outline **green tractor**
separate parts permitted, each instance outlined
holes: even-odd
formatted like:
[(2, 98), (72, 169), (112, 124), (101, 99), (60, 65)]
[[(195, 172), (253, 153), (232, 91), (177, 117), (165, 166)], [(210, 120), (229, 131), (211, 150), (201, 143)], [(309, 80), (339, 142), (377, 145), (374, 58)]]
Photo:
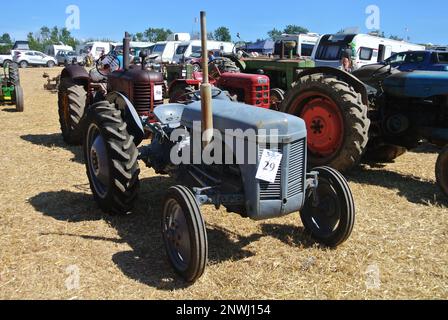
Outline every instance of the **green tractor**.
[(0, 77), (0, 104), (15, 105), (17, 112), (24, 112), (24, 105), (23, 90), (20, 84), (20, 80), (19, 76), (18, 65), (13, 63), (3, 65), (3, 73)]
[(369, 130), (371, 122), (368, 116), (368, 94), (365, 86), (361, 81), (350, 74), (338, 69), (327, 67), (316, 67), (313, 61), (307, 58), (293, 57), (292, 50), (295, 46), (295, 42), (284, 42), (279, 57), (241, 57), (233, 56), (234, 61), (242, 72), (267, 75), (270, 79), (271, 88), (270, 93), (270, 101), (271, 109), (294, 115), (304, 119), (307, 125), (308, 133), (308, 158), (311, 165), (316, 166), (326, 165), (343, 172), (347, 172), (359, 163), (366, 150), (369, 140)]

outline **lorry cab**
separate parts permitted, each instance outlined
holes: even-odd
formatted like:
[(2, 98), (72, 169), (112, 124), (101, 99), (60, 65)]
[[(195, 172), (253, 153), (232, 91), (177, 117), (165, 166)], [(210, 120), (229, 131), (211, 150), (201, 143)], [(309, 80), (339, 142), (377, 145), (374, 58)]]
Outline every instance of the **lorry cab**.
[(341, 60), (345, 51), (350, 54), (353, 64), (353, 69), (356, 70), (366, 65), (382, 62), (386, 59), (397, 53), (413, 50), (425, 50), (425, 46), (416, 45), (411, 43), (383, 38), (366, 34), (342, 34), (328, 34), (321, 36), (316, 46), (313, 51), (312, 58), (315, 62), (317, 66), (324, 66), (337, 68), (341, 67)]

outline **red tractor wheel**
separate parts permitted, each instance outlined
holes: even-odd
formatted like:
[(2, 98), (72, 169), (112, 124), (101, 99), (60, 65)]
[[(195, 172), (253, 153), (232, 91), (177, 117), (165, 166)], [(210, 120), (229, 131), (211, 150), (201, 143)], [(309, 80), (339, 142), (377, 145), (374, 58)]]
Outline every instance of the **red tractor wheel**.
[(334, 78), (330, 78), (320, 74), (315, 74), (304, 78), (289, 91), (282, 106), (282, 111), (300, 117), (306, 122), (308, 133), (308, 141), (309, 161), (312, 166), (329, 166), (342, 172), (346, 172), (359, 163), (368, 143), (368, 133), (370, 125), (370, 121), (367, 116), (367, 106), (363, 104), (360, 94), (356, 92), (347, 84)]

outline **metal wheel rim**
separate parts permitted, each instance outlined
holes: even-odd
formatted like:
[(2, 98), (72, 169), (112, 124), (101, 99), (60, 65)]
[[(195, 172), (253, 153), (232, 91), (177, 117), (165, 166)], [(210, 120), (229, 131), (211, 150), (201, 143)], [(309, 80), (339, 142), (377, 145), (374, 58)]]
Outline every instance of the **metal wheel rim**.
[(168, 253), (171, 260), (177, 269), (181, 271), (187, 270), (191, 260), (191, 244), (189, 230), (185, 214), (180, 204), (174, 199), (170, 199), (165, 203), (164, 214), (164, 218), (163, 231)]
[(106, 147), (106, 144), (103, 137), (101, 136), (99, 128), (95, 124), (91, 124), (88, 130), (87, 139), (87, 155), (88, 169), (91, 177), (92, 183), (98, 196), (104, 199), (108, 193), (110, 185), (110, 175), (109, 160)]
[[(337, 230), (341, 220), (341, 208), (336, 190), (328, 183), (321, 181), (318, 190), (319, 204), (316, 206), (311, 206), (309, 211), (310, 215), (307, 219), (310, 226), (313, 230), (313, 233), (322, 238), (330, 238)], [(308, 200), (312, 202), (312, 199)]]
[(326, 158), (332, 155), (342, 147), (345, 134), (343, 115), (335, 102), (329, 97), (318, 92), (308, 92), (299, 96), (294, 103), (294, 113), (304, 120), (307, 126), (308, 132), (308, 148), (310, 153), (318, 157)]

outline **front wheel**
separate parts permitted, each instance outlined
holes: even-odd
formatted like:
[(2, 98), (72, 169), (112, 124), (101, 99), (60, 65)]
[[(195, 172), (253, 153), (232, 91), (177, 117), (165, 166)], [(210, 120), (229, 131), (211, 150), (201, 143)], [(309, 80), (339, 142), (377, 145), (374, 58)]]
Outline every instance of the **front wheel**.
[(208, 249), (207, 233), (204, 221), (198, 204), (193, 194), (188, 188), (181, 186), (177, 186), (169, 189), (164, 200), (162, 220), (162, 233), (168, 258), (173, 268), (183, 279), (189, 283), (193, 283), (199, 279), (203, 274), (207, 263)]
[(21, 86), (20, 85), (16, 85), (15, 88), (15, 99), (16, 111), (19, 112), (24, 112), (24, 99), (23, 90)]
[(436, 166), (436, 176), (437, 182), (443, 192), (447, 197), (448, 195), (448, 146), (446, 146), (439, 155)]
[(333, 169), (328, 167), (321, 167), (313, 170), (319, 174), (318, 179), (318, 188), (314, 191), (317, 194), (309, 193), (304, 207), (301, 212), (302, 221), (306, 230), (310, 232), (313, 238), (320, 243), (333, 248), (338, 246), (345, 242), (350, 236), (353, 230), (355, 221), (355, 209), (354, 200), (349, 186), (346, 180), (340, 173)]
[(108, 213), (119, 214), (119, 215), (131, 213), (138, 194), (139, 186), (139, 180), (138, 151), (133, 141), (133, 137), (127, 132), (127, 126), (122, 117), (121, 112), (115, 104), (112, 104), (107, 101), (103, 101), (95, 104), (90, 107), (86, 117), (86, 128), (84, 139), (84, 154), (87, 172), (92, 192), (96, 201), (102, 210)]

